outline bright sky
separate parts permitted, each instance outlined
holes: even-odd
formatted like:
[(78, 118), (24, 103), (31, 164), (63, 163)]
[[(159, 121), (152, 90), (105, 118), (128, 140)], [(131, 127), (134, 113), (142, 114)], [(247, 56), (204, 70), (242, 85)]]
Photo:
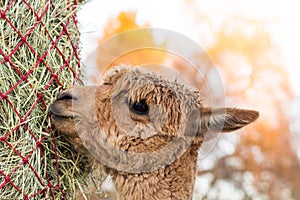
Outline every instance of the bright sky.
[[(81, 24), (83, 48), (83, 60), (97, 46), (95, 42), (102, 34), (103, 28), (109, 18), (118, 15), (120, 11), (138, 11), (137, 16), (138, 23), (143, 24), (149, 22), (154, 28), (162, 28), (176, 31), (185, 35), (205, 46), (211, 40), (209, 31), (205, 30), (205, 26), (201, 27), (195, 27), (193, 23), (195, 13), (191, 12), (187, 12), (188, 8), (182, 3), (182, 0), (120, 0), (100, 1), (94, 0), (86, 4), (78, 14), (79, 20)], [(274, 21), (268, 28), (276, 44), (280, 47), (285, 66), (288, 70), (293, 90), (300, 99), (300, 77), (300, 61), (299, 57), (300, 37), (300, 14), (299, 10), (300, 6), (300, 1), (294, 0), (281, 1), (277, 0), (246, 0), (242, 1), (226, 0), (189, 0), (205, 15), (210, 16), (215, 26), (218, 26), (219, 22), (225, 17), (231, 15), (246, 16), (252, 19), (260, 19)], [(199, 41), (199, 35), (204, 33), (205, 41)]]

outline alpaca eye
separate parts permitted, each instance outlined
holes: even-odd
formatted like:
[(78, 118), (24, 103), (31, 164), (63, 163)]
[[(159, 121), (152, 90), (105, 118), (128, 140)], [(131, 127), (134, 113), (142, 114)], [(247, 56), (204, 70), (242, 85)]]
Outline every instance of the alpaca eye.
[(131, 111), (137, 114), (142, 115), (147, 115), (149, 112), (149, 108), (145, 100), (139, 100), (141, 101), (137, 101), (130, 103), (130, 107)]

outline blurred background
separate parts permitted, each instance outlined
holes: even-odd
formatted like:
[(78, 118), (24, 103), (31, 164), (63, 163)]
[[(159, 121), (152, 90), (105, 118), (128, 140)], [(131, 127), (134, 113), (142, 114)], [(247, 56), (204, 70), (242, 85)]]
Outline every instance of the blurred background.
[[(87, 66), (87, 77), (89, 83), (96, 83), (104, 70), (102, 62), (110, 56), (97, 51), (97, 46), (113, 35), (129, 30), (146, 27), (160, 28), (178, 32), (198, 43), (205, 50), (221, 77), (223, 82), (226, 106), (251, 108), (260, 111), (260, 119), (254, 124), (238, 132), (221, 135), (212, 151), (199, 158), (199, 173), (196, 181), (194, 199), (296, 199), (300, 199), (300, 61), (299, 57), (300, 37), (300, 3), (296, 1), (247, 0), (241, 1), (229, 0), (120, 0), (100, 1), (94, 0), (84, 4), (78, 14), (82, 45), (82, 61), (87, 60), (91, 54), (95, 54), (95, 66)], [(136, 65), (151, 63), (170, 65), (186, 77), (190, 83), (201, 90), (202, 85), (188, 65), (176, 56), (161, 52), (146, 50), (121, 56), (106, 67), (121, 63)], [(208, 60), (203, 59), (203, 52), (190, 52), (194, 59), (199, 59), (199, 66), (204, 69), (203, 76), (213, 88), (213, 80), (209, 82), (210, 76), (210, 66)], [(153, 35), (137, 35), (126, 40), (136, 40), (149, 43), (156, 41)], [(207, 104), (217, 105), (225, 99), (220, 97)], [(118, 45), (113, 45), (112, 49), (107, 50), (107, 54), (117, 52)]]

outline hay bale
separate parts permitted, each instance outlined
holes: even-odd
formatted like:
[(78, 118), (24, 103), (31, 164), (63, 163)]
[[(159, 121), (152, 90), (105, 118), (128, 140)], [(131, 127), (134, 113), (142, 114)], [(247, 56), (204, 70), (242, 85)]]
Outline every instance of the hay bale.
[(47, 107), (60, 91), (73, 85), (80, 83), (81, 74), (80, 63), (78, 54), (79, 32), (76, 23), (75, 13), (78, 7), (76, 0), (68, 0), (64, 1), (56, 0), (33, 0), (29, 1), (17, 0), (1, 0), (0, 6), (0, 123), (0, 199), (74, 199), (79, 190), (84, 187), (81, 183), (86, 180), (86, 176), (91, 168), (89, 159), (74, 150), (68, 140), (54, 133), (46, 111)]

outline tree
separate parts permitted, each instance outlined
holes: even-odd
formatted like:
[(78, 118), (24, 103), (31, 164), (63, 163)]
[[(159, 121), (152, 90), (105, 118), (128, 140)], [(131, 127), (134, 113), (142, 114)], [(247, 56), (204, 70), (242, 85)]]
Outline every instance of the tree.
[[(262, 22), (251, 23), (245, 19), (240, 23), (236, 23), (243, 19), (232, 18), (230, 22), (225, 22), (216, 35), (216, 41), (212, 47), (208, 48), (208, 52), (212, 59), (223, 73), (225, 80), (226, 95), (233, 104), (240, 105), (252, 105), (259, 111), (261, 115), (255, 126), (251, 126), (241, 135), (239, 140), (233, 153), (224, 156), (218, 159), (212, 168), (198, 173), (201, 176), (208, 173), (213, 175), (210, 188), (204, 196), (209, 199), (213, 195), (211, 192), (222, 186), (222, 180), (230, 183), (236, 190), (241, 192), (241, 198), (246, 199), (300, 199), (300, 180), (296, 177), (300, 177), (300, 170), (299, 159), (291, 143), (292, 135), (289, 128), (291, 123), (288, 113), (289, 105), (293, 100), (293, 96), (291, 92), (288, 80), (288, 76), (283, 67), (279, 54)], [(251, 34), (246, 32), (245, 27), (254, 29)], [(242, 24), (242, 26), (234, 26), (231, 24)], [(230, 27), (231, 31), (227, 31), (226, 27)]]

